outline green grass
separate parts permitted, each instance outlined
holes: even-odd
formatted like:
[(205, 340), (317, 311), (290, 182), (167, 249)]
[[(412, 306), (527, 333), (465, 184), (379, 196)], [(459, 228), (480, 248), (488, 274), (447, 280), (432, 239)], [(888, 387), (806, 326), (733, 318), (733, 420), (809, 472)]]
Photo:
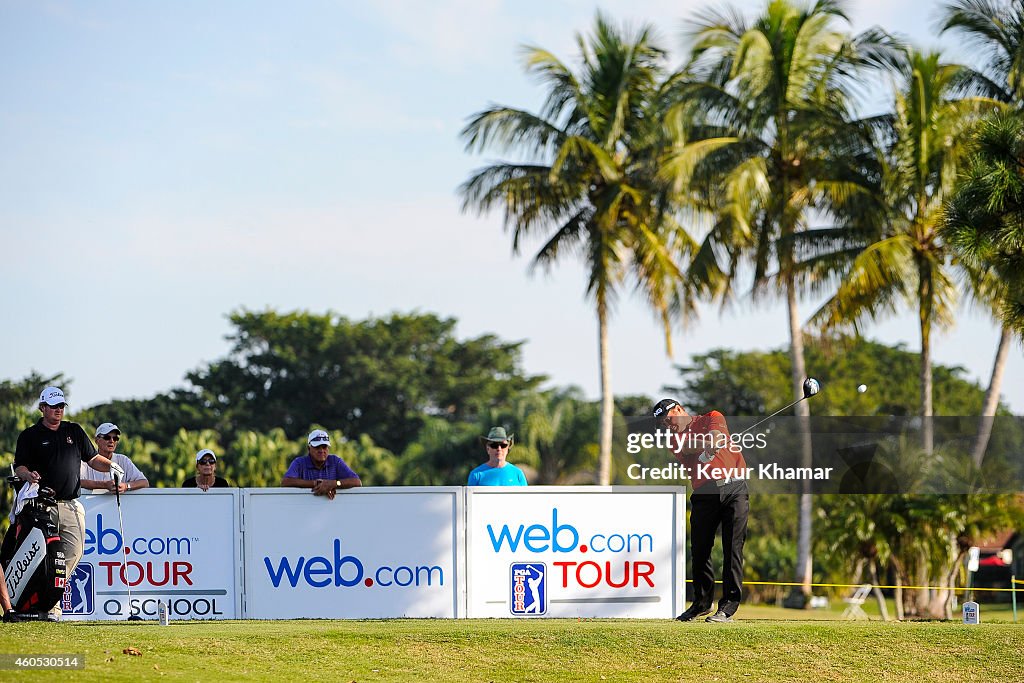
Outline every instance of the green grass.
[[(0, 680), (134, 681), (143, 680), (232, 680), (431, 681), (703, 681), (964, 681), (1021, 680), (1024, 624), (984, 623), (978, 626), (936, 622), (896, 623), (809, 620), (815, 614), (744, 605), (741, 621), (729, 625), (623, 620), (434, 620), (179, 622), (163, 628), (152, 622), (109, 622), (0, 625), (0, 653), (84, 655), (88, 666), (83, 671), (0, 672)], [(138, 648), (143, 656), (122, 654), (127, 647)]]

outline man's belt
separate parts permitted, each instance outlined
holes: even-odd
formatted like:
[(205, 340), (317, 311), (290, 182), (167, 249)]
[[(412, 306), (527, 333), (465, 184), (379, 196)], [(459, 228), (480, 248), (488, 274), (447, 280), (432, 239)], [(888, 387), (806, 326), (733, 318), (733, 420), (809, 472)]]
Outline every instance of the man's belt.
[(714, 484), (717, 488), (721, 488), (730, 484), (743, 480), (738, 478), (732, 479), (706, 479), (695, 488), (701, 488)]

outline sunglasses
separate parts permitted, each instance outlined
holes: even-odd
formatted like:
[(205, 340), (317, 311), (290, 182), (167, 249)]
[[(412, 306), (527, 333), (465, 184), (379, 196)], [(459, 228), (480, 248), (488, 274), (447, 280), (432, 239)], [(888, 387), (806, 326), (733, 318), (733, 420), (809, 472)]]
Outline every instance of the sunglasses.
[(488, 448), (499, 449), (504, 449), (509, 447), (509, 442), (488, 442), (487, 445)]
[(117, 435), (112, 435), (109, 434), (105, 435), (100, 435), (98, 438), (115, 442), (118, 442), (120, 437)]
[(205, 458), (198, 461), (199, 465), (211, 465), (215, 464), (216, 461), (212, 459), (205, 459)]
[(52, 410), (63, 410), (67, 407), (65, 403), (60, 403), (62, 404), (51, 405), (47, 404), (47, 407)]

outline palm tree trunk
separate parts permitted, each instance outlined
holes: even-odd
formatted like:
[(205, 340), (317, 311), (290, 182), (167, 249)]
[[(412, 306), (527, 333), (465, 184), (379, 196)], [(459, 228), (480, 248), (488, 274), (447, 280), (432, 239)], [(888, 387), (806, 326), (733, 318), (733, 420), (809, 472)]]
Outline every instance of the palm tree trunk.
[[(804, 596), (810, 596), (812, 576), (812, 555), (811, 551), (813, 502), (809, 480), (803, 479), (799, 501), (796, 579)], [(791, 344), (791, 368), (794, 397), (798, 399), (803, 397), (803, 383), (806, 373), (803, 338), (797, 308), (796, 284), (791, 276), (786, 281), (787, 302)], [(795, 408), (801, 435), (801, 467), (812, 467), (812, 449), (809, 420), (809, 407), (806, 401), (799, 401)]]
[(922, 447), (926, 454), (930, 455), (933, 450), (933, 433), (932, 368), (930, 351), (931, 293), (928, 278), (921, 275), (919, 289), (919, 316), (921, 339), (920, 376), (922, 432)]
[(952, 619), (953, 615), (953, 601), (955, 597), (956, 579), (957, 574), (963, 563), (964, 551), (956, 551), (956, 542), (954, 539), (950, 547), (953, 551), (952, 556), (952, 561), (948, 564), (948, 569), (944, 576), (943, 586), (947, 588), (944, 595), (942, 608), (943, 618), (948, 619)]
[(878, 604), (881, 617), (883, 621), (889, 621), (889, 616), (887, 608), (887, 604), (883, 594), (879, 587), (880, 583), (875, 562), (874, 560), (869, 560), (870, 577), (873, 585), (872, 591)]
[[(913, 597), (913, 611), (912, 616), (923, 617), (930, 615), (930, 608), (932, 589), (928, 588), (914, 588), (912, 593)], [(927, 586), (931, 585), (928, 567), (928, 562), (929, 558), (927, 552), (923, 549), (918, 549), (915, 555), (916, 568), (915, 575), (915, 582), (917, 586)]]
[(895, 557), (890, 559), (894, 572), (895, 580), (894, 603), (896, 614), (896, 620), (903, 621), (905, 617), (904, 592), (903, 591), (904, 579), (903, 581), (904, 572), (901, 563), (897, 561)]
[(979, 422), (978, 433), (972, 451), (972, 459), (975, 466), (980, 468), (982, 464), (992, 430), (994, 418), (998, 405), (1001, 386), (1012, 338), (1011, 329), (1003, 325), (990, 380)]
[(598, 484), (604, 486), (611, 485), (611, 452), (614, 403), (610, 377), (610, 368), (608, 344), (607, 313), (607, 308), (603, 298), (599, 298), (597, 307), (599, 330), (599, 350), (601, 397), (601, 418), (599, 448), (599, 461)]

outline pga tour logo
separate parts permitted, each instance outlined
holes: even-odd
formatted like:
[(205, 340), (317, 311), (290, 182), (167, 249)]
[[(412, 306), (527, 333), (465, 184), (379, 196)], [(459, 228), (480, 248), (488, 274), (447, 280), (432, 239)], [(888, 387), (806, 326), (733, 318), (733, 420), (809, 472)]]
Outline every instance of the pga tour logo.
[(87, 562), (80, 562), (71, 577), (66, 583), (61, 606), (64, 613), (68, 614), (89, 615), (95, 612), (95, 593), (94, 568), (92, 564)]
[(544, 615), (547, 610), (547, 597), (546, 564), (542, 563), (512, 563), (510, 567), (511, 575), (511, 597), (510, 610), (513, 615)]

